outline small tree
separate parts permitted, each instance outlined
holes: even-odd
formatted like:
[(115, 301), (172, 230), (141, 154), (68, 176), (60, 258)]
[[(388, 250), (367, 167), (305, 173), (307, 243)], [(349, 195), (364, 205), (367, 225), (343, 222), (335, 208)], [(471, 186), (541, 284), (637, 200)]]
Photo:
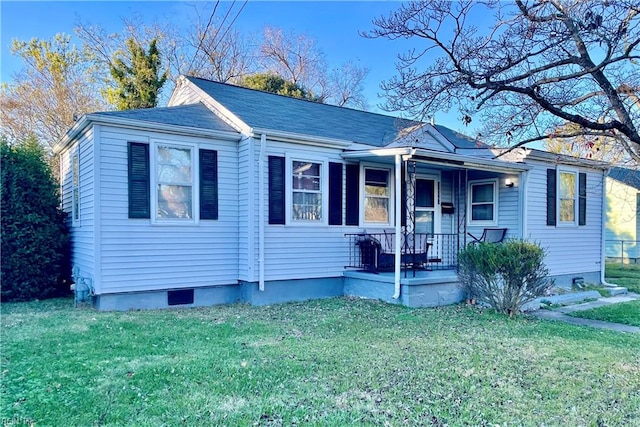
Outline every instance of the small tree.
[(240, 81), (241, 86), (296, 98), (304, 99), (312, 101), (318, 101), (313, 95), (298, 84), (288, 81), (278, 75), (267, 73), (259, 73), (243, 77)]
[(58, 187), (47, 162), (44, 150), (33, 135), (22, 142), (12, 146), (3, 138), (0, 143), (2, 189), (1, 200), (1, 230), (2, 234), (1, 251), (1, 279), (2, 283), (1, 296), (2, 301), (22, 301), (59, 296), (68, 292), (70, 242), (68, 230), (63, 213), (59, 209)]
[(464, 289), (470, 297), (477, 298), (479, 302), (485, 303), (499, 312), (507, 314), (511, 317), (518, 313), (523, 305), (544, 294), (553, 284), (553, 280), (548, 277), (548, 270), (544, 264), (545, 251), (537, 244), (522, 240), (510, 239), (500, 244), (482, 243), (465, 247), (459, 254), (459, 277)]
[(156, 107), (158, 102), (158, 94), (168, 77), (168, 72), (160, 73), (161, 61), (156, 39), (151, 40), (147, 53), (132, 37), (126, 43), (128, 53), (118, 52), (110, 67), (111, 74), (116, 84), (116, 88), (111, 88), (108, 92), (108, 97), (111, 103), (115, 105), (117, 109), (121, 110)]

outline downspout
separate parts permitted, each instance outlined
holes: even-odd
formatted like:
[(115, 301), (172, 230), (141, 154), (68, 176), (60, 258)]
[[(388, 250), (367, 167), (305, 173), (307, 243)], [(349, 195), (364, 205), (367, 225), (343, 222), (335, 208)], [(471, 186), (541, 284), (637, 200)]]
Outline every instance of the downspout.
[(265, 226), (264, 222), (265, 214), (264, 167), (264, 155), (266, 144), (266, 134), (262, 134), (260, 141), (259, 168), (259, 190), (258, 194), (259, 200), (258, 214), (259, 220), (258, 219), (259, 229), (259, 291), (264, 291), (264, 284), (265, 268), (264, 264), (265, 254), (264, 244), (265, 240)]
[[(606, 227), (606, 178), (610, 170), (607, 169), (603, 171), (602, 180), (602, 196), (601, 219), (601, 268), (600, 273), (601, 277), (600, 279), (602, 285), (612, 287), (616, 287), (619, 285), (608, 283), (605, 279), (605, 253), (606, 245), (605, 245)], [(625, 254), (620, 254), (623, 256)]]
[(395, 247), (394, 249), (395, 253), (394, 268), (395, 266), (394, 276), (395, 292), (392, 298), (397, 300), (400, 296), (401, 288), (400, 279), (401, 273), (400, 269), (401, 265), (401, 214), (402, 216), (401, 205), (401, 158), (401, 154), (395, 154), (395, 212)]

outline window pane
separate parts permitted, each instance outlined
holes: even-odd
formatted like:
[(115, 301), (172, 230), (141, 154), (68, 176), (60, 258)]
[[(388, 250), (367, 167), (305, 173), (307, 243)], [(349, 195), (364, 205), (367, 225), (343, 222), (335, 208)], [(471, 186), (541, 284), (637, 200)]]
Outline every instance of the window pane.
[(387, 186), (388, 182), (389, 174), (389, 170), (365, 169), (365, 183), (368, 184), (380, 186)]
[(301, 190), (320, 191), (320, 177), (311, 177), (301, 176), (301, 177), (294, 175), (293, 178), (293, 190)]
[(472, 203), (493, 203), (494, 189), (494, 183), (488, 183), (486, 184), (480, 184), (472, 185)]
[(191, 183), (191, 150), (189, 149), (167, 147), (159, 146), (157, 152), (157, 177), (160, 182), (173, 183)]
[(560, 221), (567, 222), (575, 222), (575, 201), (572, 199), (560, 199)]
[(493, 204), (480, 204), (472, 206), (472, 221), (493, 221), (494, 219), (493, 208)]
[(416, 182), (416, 207), (434, 207), (434, 181), (429, 180), (418, 179)]
[(570, 173), (560, 172), (560, 198), (575, 198), (575, 192), (576, 176), (574, 173)]
[(158, 207), (157, 218), (167, 218), (192, 219), (192, 188), (189, 186), (165, 185), (158, 185)]
[(415, 229), (417, 233), (434, 233), (434, 211), (417, 211), (416, 214), (416, 220)]
[(320, 177), (320, 164), (318, 163), (307, 162), (293, 161), (293, 165), (292, 169), (293, 175), (304, 176), (313, 176)]
[(389, 201), (387, 198), (383, 198), (365, 197), (365, 222), (371, 222), (388, 223), (389, 221), (388, 205)]
[(322, 218), (321, 211), (322, 201), (322, 197), (320, 193), (312, 193), (294, 192), (293, 195), (292, 216), (293, 220), (320, 221)]

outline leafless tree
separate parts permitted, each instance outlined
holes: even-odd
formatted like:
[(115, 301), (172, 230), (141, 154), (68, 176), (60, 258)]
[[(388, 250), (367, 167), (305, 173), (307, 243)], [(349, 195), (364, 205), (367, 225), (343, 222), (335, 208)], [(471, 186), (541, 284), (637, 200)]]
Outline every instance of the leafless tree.
[(234, 23), (246, 5), (246, 1), (239, 3), (233, 2), (226, 5), (226, 10), (222, 9), (220, 1), (210, 4), (197, 5), (195, 13), (195, 22), (190, 31), (183, 37), (183, 41), (190, 51), (189, 61), (183, 62), (178, 74), (187, 74), (222, 82), (237, 82), (240, 78), (256, 71), (252, 64), (255, 62), (254, 53), (245, 36), (234, 28)]
[(351, 106), (366, 110), (368, 106), (367, 102), (363, 94), (363, 88), (364, 81), (369, 71), (368, 67), (361, 66), (354, 62), (347, 62), (340, 68), (332, 70), (329, 75), (330, 90), (329, 103), (340, 106)]
[(318, 46), (316, 40), (307, 35), (284, 31), (278, 28), (265, 27), (259, 53), (262, 66), (268, 72), (278, 75), (310, 92), (317, 101), (342, 106), (352, 106), (366, 109), (367, 104), (363, 94), (363, 83), (369, 71), (367, 67), (360, 66), (354, 62), (347, 62), (340, 67), (330, 70), (328, 67), (325, 53)]
[[(419, 47), (399, 56), (399, 75), (381, 85), (388, 95), (387, 109), (405, 111), (422, 118), (455, 105), (460, 109), (462, 122), (468, 124), (478, 112), (486, 125), (480, 135), (488, 142), (517, 146), (544, 139), (553, 134), (554, 139), (572, 138), (578, 135), (613, 138), (637, 161), (640, 157), (640, 106), (637, 101), (640, 90), (639, 46), (640, 42), (640, 4), (635, 0), (515, 0), (512, 4), (496, 0), (476, 1), (423, 0), (405, 4), (388, 16), (374, 19), (374, 29), (365, 35), (369, 37), (414, 38), (424, 43)], [(553, 133), (566, 122), (578, 125), (567, 133)]]

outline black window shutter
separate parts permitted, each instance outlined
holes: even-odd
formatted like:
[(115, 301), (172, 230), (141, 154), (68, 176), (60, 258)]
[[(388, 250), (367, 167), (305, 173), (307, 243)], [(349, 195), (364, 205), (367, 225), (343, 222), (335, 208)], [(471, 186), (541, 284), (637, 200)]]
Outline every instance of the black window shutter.
[(580, 226), (586, 225), (586, 217), (587, 197), (587, 193), (586, 189), (587, 187), (587, 178), (586, 173), (579, 173), (579, 193), (578, 207), (579, 211), (578, 216)]
[(268, 159), (268, 184), (269, 206), (269, 224), (285, 224), (285, 157), (269, 156)]
[(199, 176), (200, 220), (218, 220), (218, 178), (217, 155), (217, 151), (202, 149), (199, 152)]
[(329, 163), (329, 218), (328, 216), (329, 225), (342, 225), (342, 190), (343, 180), (342, 182), (343, 167), (342, 163)]
[(128, 214), (129, 218), (150, 218), (150, 177), (149, 154), (149, 145), (145, 143), (129, 142), (128, 145)]
[(547, 169), (547, 225), (552, 226), (556, 226), (556, 204), (557, 206), (556, 197), (556, 169)]
[(349, 226), (357, 226), (359, 223), (359, 206), (360, 202), (359, 197), (359, 165), (355, 164), (346, 164), (346, 213), (345, 224)]

